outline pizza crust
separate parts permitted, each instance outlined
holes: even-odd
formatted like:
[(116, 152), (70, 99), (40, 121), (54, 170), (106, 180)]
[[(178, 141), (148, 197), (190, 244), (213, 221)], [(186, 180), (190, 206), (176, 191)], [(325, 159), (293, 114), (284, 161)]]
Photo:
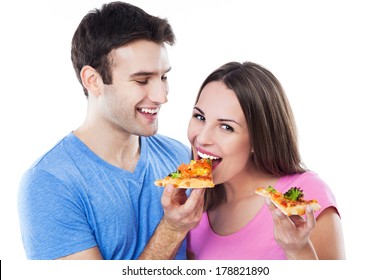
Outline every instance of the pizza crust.
[(255, 192), (257, 194), (265, 197), (269, 197), (270, 198), (271, 196), (269, 192), (265, 189), (261, 187), (260, 187), (256, 189)]
[(157, 186), (165, 187), (170, 184), (171, 184), (176, 188), (186, 188), (184, 189), (193, 188), (212, 188), (214, 187), (214, 183), (212, 181), (208, 180), (193, 178), (182, 179), (178, 178), (172, 178), (166, 177), (168, 178), (162, 179), (157, 180), (153, 183)]
[(319, 203), (311, 202), (309, 203), (302, 205), (297, 205), (289, 207), (284, 208), (284, 210), (282, 206), (279, 207), (277, 204), (274, 203), (284, 214), (288, 216), (295, 215), (302, 215), (306, 214), (306, 209), (307, 205), (310, 205), (314, 212), (320, 209)]

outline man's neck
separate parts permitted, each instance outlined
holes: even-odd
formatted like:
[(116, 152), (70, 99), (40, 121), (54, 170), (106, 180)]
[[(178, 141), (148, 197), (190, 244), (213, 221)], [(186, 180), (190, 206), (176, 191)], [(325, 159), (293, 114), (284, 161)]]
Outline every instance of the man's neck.
[(94, 129), (85, 125), (83, 125), (74, 131), (74, 135), (79, 138), (82, 142), (98, 156), (110, 164), (119, 168), (132, 172), (134, 171), (140, 156), (140, 140), (139, 136), (130, 134), (121, 133), (117, 131), (112, 131), (108, 132), (105, 130)]

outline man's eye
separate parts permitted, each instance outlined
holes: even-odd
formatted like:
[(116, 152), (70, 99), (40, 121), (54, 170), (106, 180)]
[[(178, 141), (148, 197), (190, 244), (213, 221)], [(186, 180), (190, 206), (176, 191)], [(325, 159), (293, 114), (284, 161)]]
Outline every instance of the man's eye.
[(148, 80), (138, 80), (134, 81), (141, 85), (146, 85), (148, 82)]
[(195, 118), (199, 120), (203, 121), (206, 119), (201, 115), (196, 113), (192, 116)]

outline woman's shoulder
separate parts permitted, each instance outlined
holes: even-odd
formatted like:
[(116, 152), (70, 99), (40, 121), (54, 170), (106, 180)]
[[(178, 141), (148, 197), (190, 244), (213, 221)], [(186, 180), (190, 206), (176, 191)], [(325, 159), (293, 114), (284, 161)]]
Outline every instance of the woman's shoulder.
[(305, 187), (310, 189), (314, 188), (318, 189), (318, 188), (322, 189), (323, 188), (329, 188), (325, 181), (316, 173), (312, 171), (306, 171), (306, 172), (289, 175), (282, 176), (277, 183), (276, 187), (279, 191), (283, 192), (288, 190), (289, 188), (294, 187), (301, 187), (301, 188)]
[(284, 176), (280, 178), (276, 186), (279, 191), (284, 192), (293, 187), (298, 187), (302, 190), (304, 194), (304, 198), (308, 200), (314, 199), (318, 201), (321, 206), (322, 210), (330, 206), (337, 207), (336, 199), (330, 187), (316, 172), (308, 171), (303, 173)]

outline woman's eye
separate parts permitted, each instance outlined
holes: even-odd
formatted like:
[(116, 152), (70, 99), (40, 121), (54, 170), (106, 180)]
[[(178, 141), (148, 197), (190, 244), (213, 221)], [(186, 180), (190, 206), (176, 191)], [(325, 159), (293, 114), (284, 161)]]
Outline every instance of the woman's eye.
[(162, 82), (163, 81), (167, 81), (168, 77), (165, 75), (161, 77)]
[(234, 132), (234, 131), (233, 127), (230, 126), (226, 124), (222, 124), (221, 127), (223, 129), (230, 132)]

